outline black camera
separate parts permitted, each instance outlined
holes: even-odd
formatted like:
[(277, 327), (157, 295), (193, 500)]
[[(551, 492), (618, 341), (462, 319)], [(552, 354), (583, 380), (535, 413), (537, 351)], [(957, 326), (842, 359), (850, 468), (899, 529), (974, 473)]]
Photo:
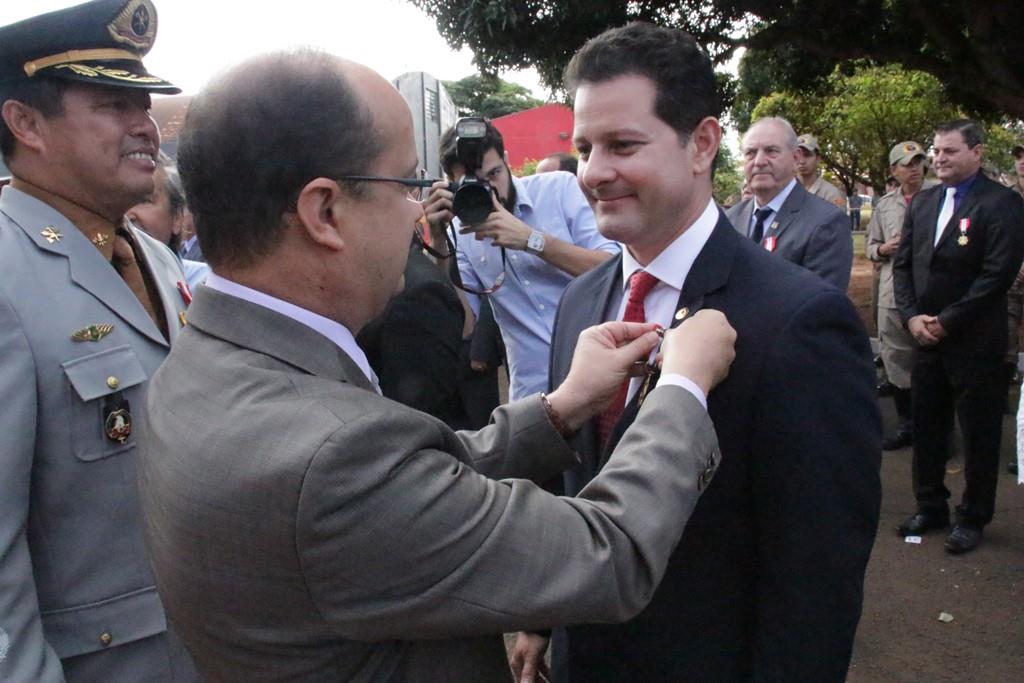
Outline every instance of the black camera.
[(464, 176), (457, 182), (449, 183), (448, 190), (454, 194), (453, 205), (453, 212), (464, 225), (473, 225), (483, 222), (493, 211), (492, 197), (494, 190), (488, 181), (477, 176), (485, 152), (483, 148), (487, 125), (485, 119), (478, 117), (464, 117), (457, 121), (455, 129), (458, 160), (464, 170)]

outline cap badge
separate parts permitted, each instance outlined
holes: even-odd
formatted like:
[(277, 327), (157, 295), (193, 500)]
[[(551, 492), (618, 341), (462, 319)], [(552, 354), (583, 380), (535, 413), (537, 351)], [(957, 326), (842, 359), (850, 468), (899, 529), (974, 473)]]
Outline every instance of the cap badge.
[(151, 48), (155, 39), (157, 25), (155, 9), (149, 0), (131, 0), (121, 11), (107, 27), (111, 36), (115, 41), (129, 46), (144, 53)]
[(115, 327), (111, 324), (93, 324), (76, 331), (71, 335), (71, 339), (76, 342), (97, 342), (109, 334)]

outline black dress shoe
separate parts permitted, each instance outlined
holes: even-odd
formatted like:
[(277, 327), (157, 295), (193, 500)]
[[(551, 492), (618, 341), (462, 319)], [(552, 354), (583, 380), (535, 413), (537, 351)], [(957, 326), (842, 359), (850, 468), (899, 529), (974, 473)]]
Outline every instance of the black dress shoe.
[(947, 551), (952, 554), (961, 554), (969, 552), (975, 549), (980, 541), (982, 534), (982, 529), (963, 524), (956, 524), (953, 528), (946, 541), (945, 546)]
[(930, 530), (944, 528), (949, 525), (949, 514), (931, 513), (918, 512), (913, 515), (898, 527), (898, 534), (904, 537), (921, 535)]
[(887, 380), (885, 380), (877, 385), (876, 389), (878, 397), (886, 397), (894, 395), (896, 388), (894, 384)]
[(891, 436), (882, 440), (882, 450), (887, 451), (901, 449), (913, 445), (913, 437), (912, 432), (902, 430)]

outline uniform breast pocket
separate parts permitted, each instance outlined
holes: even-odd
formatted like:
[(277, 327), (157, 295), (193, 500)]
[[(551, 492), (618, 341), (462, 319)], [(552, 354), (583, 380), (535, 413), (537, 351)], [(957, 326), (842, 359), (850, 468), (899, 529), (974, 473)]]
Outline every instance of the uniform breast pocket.
[(132, 348), (126, 344), (65, 362), (62, 366), (69, 383), (68, 396), (69, 402), (68, 411), (72, 450), (81, 461), (93, 461), (122, 452), (134, 447), (135, 441), (133, 411), (142, 410), (140, 385), (146, 380), (146, 374)]

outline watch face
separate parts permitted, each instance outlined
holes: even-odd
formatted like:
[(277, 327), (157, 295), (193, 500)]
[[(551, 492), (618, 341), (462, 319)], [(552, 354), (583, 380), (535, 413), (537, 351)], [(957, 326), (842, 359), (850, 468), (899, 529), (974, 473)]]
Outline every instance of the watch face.
[(543, 234), (537, 231), (533, 231), (529, 237), (527, 243), (527, 250), (536, 253), (543, 251), (545, 244), (545, 238)]

